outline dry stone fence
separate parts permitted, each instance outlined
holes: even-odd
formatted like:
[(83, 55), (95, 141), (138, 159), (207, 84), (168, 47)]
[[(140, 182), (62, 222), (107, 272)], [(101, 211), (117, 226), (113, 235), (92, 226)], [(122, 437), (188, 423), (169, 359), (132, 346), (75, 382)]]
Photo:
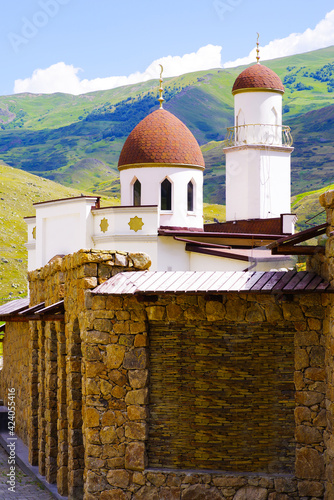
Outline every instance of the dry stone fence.
[[(29, 448), (29, 460), (49, 482), (56, 483), (60, 494), (71, 499), (100, 500), (245, 500), (334, 499), (334, 295), (330, 293), (295, 293), (289, 296), (269, 293), (162, 293), (152, 294), (101, 293), (95, 288), (120, 272), (147, 270), (150, 263), (147, 255), (93, 250), (82, 250), (72, 255), (54, 258), (46, 267), (30, 273), (30, 307), (43, 303), (50, 307), (50, 315), (26, 315), (25, 321), (13, 315), (5, 326), (4, 365), (1, 376), (1, 395), (6, 399), (7, 387), (15, 387), (20, 400), (17, 408), (18, 434)], [(329, 227), (326, 254), (312, 257), (308, 267), (334, 285), (334, 192), (323, 195), (321, 202), (327, 211)]]

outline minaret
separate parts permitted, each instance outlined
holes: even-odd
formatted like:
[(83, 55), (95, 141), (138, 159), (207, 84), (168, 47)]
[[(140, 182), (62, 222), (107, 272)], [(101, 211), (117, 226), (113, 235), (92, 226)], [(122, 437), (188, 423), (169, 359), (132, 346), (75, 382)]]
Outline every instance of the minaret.
[(234, 127), (228, 129), (227, 145), (224, 149), (226, 156), (226, 220), (234, 220), (278, 217), (282, 214), (290, 213), (291, 181), (290, 169), (292, 146), (292, 141), (289, 127), (282, 126), (282, 96), (285, 88), (277, 74), (259, 62), (259, 44), (257, 39), (257, 63), (243, 71), (235, 80), (232, 91), (234, 98)]

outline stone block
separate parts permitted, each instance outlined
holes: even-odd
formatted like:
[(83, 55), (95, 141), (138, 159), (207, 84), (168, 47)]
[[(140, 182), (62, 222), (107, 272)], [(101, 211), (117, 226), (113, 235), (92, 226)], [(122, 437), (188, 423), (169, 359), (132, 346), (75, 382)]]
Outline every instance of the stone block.
[(119, 469), (115, 469), (117, 470), (109, 470), (107, 474), (107, 479), (108, 483), (112, 486), (115, 486), (121, 488), (127, 488), (129, 484), (130, 477), (128, 472), (125, 470)]
[(106, 444), (115, 443), (117, 439), (116, 431), (114, 427), (113, 426), (109, 426), (107, 427), (103, 427), (100, 431), (100, 439), (102, 444)]
[(118, 370), (113, 370), (109, 372), (109, 380), (110, 380), (121, 387), (122, 387), (127, 384), (127, 379), (125, 375), (124, 375)]
[(233, 500), (266, 500), (267, 498), (267, 489), (259, 487), (253, 486), (245, 486), (237, 491), (236, 495), (234, 496)]
[(135, 335), (142, 333), (146, 333), (147, 331), (147, 327), (145, 322), (141, 321), (137, 321), (133, 322), (133, 320), (130, 324), (130, 334)]
[(148, 338), (146, 334), (138, 334), (135, 336), (134, 343), (134, 347), (144, 347), (148, 346)]
[(182, 320), (183, 316), (183, 309), (178, 304), (172, 303), (170, 304), (168, 304), (166, 308), (167, 317), (169, 321), (175, 321)]
[(296, 394), (295, 399), (296, 397), (296, 403), (301, 405), (308, 406), (312, 406), (318, 404), (322, 401), (324, 397), (323, 394), (313, 391), (297, 391)]
[(160, 500), (158, 490), (156, 487), (152, 486), (144, 486), (138, 490), (133, 497), (133, 500)]
[(105, 345), (109, 343), (109, 334), (105, 331), (101, 331), (91, 330), (86, 332), (85, 337), (85, 341), (90, 344), (103, 344)]
[(217, 321), (221, 320), (225, 318), (226, 312), (224, 305), (220, 302), (216, 301), (207, 301), (206, 304), (206, 312), (207, 320), (210, 321)]
[(125, 468), (129, 470), (139, 471), (143, 471), (145, 469), (146, 463), (145, 444), (142, 442), (133, 442), (126, 445), (125, 460)]
[(145, 423), (139, 422), (132, 422), (130, 423), (125, 425), (125, 435), (127, 439), (134, 440), (143, 441), (147, 439), (147, 427)]
[(305, 378), (308, 379), (315, 381), (325, 381), (326, 377), (326, 372), (324, 368), (317, 368), (311, 367), (313, 368), (307, 368), (305, 371)]
[(295, 368), (297, 371), (305, 368), (309, 366), (309, 357), (307, 352), (306, 349), (303, 349), (296, 347), (295, 352)]
[[(190, 486), (182, 491), (181, 499), (184, 500), (224, 500), (223, 496), (217, 488), (206, 485), (198, 484), (200, 485), (194, 485)], [(247, 496), (247, 500), (254, 500), (249, 498)], [(242, 496), (240, 499), (244, 500)], [(246, 500), (246, 496), (245, 499)]]
[(110, 319), (95, 319), (94, 322), (94, 329), (99, 331), (108, 333), (112, 331), (112, 324)]
[(296, 344), (300, 347), (306, 347), (319, 345), (319, 337), (316, 331), (300, 331), (296, 333), (295, 338)]
[(134, 483), (142, 486), (145, 485), (146, 481), (145, 477), (142, 473), (138, 472), (134, 472), (132, 478), (132, 482)]
[(299, 425), (303, 423), (304, 422), (311, 422), (311, 410), (307, 407), (301, 406), (299, 406), (295, 408), (294, 412), (296, 424)]
[(145, 407), (136, 405), (131, 405), (127, 407), (127, 413), (129, 420), (133, 421), (140, 420), (144, 420), (147, 418), (148, 414), (147, 410)]
[(148, 306), (150, 307), (146, 307), (146, 311), (147, 315), (149, 321), (161, 321), (164, 319), (165, 311), (165, 307), (159, 306)]
[(96, 409), (92, 408), (86, 408), (85, 415), (85, 419), (84, 419), (86, 427), (98, 427), (99, 425), (100, 417), (99, 413)]
[(115, 323), (113, 326), (113, 333), (116, 335), (125, 334), (129, 334), (129, 323), (127, 322), (118, 322), (120, 323)]
[(100, 500), (127, 500), (128, 497), (126, 495), (121, 489), (113, 489), (111, 490), (107, 490), (103, 491), (100, 495)]
[(316, 346), (311, 348), (309, 356), (310, 358), (310, 366), (313, 367), (318, 367), (322, 368), (324, 365), (325, 355), (325, 351), (324, 347), (320, 346)]
[(181, 493), (181, 489), (177, 487), (170, 488), (164, 487), (163, 487), (159, 489), (159, 500), (179, 500), (180, 498)]
[(112, 369), (116, 369), (120, 367), (123, 362), (124, 356), (126, 351), (126, 347), (125, 346), (113, 345), (115, 344), (107, 346), (105, 363), (108, 368)]
[(129, 370), (128, 375), (130, 384), (133, 389), (139, 389), (143, 388), (147, 385), (148, 379), (148, 370)]
[(148, 402), (148, 390), (149, 389), (145, 388), (143, 389), (133, 390), (128, 392), (125, 397), (125, 401), (127, 405), (140, 405), (147, 404)]
[(245, 318), (247, 322), (261, 322), (265, 321), (265, 316), (264, 312), (262, 308), (259, 304), (255, 303), (253, 303), (248, 307)]
[(296, 470), (296, 476), (301, 479), (305, 479), (310, 480), (314, 479), (317, 480), (323, 479), (324, 475), (324, 460), (322, 454), (312, 448), (304, 447), (296, 450), (296, 462), (295, 466)]
[(300, 425), (296, 427), (295, 435), (296, 439), (297, 442), (303, 444), (312, 444), (319, 443), (323, 440), (322, 433), (317, 429), (313, 427), (305, 425)]
[(141, 253), (131, 253), (131, 251), (128, 255), (130, 260), (131, 260), (134, 267), (139, 270), (146, 270), (150, 268), (151, 264), (151, 259), (149, 255), (143, 252)]
[(147, 366), (148, 361), (147, 350), (144, 348), (135, 348), (125, 354), (124, 359), (123, 365), (125, 369), (132, 370), (136, 370), (145, 369)]
[(298, 491), (300, 496), (303, 497), (315, 497), (322, 498), (324, 491), (324, 487), (322, 483), (315, 481), (299, 481), (298, 484)]
[(155, 486), (158, 487), (162, 486), (165, 483), (166, 479), (166, 474), (161, 473), (157, 472), (148, 472), (146, 476), (148, 481)]

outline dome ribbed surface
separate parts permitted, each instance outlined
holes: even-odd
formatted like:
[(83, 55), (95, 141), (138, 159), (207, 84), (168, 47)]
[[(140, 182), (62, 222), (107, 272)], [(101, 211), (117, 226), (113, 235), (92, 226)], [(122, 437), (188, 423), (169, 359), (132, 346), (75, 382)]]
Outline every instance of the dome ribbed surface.
[(147, 116), (136, 126), (130, 134), (125, 142), (120, 155), (118, 166), (147, 163), (181, 164), (205, 167), (203, 156), (199, 146), (195, 138), (188, 128), (177, 118), (171, 113), (163, 109), (158, 109)]
[(265, 66), (258, 63), (245, 69), (240, 74), (236, 79), (233, 86), (232, 93), (233, 94), (239, 91), (256, 88), (261, 89), (269, 89), (275, 91), (284, 92), (284, 87), (281, 80), (275, 72)]

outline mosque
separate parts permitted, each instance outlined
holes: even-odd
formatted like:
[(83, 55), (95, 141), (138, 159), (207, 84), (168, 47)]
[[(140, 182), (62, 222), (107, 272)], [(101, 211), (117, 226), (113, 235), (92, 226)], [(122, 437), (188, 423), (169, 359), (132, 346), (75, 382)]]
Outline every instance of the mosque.
[(36, 216), (25, 218), (28, 228), (28, 269), (32, 270), (43, 266), (56, 255), (65, 255), (83, 248), (147, 253), (151, 257), (151, 271), (206, 271), (210, 270), (231, 271), (263, 271), (292, 268), (295, 260), (277, 242), (283, 242), (294, 233), (295, 215), (290, 213), (290, 165), (293, 148), (289, 127), (282, 125), (282, 97), (285, 89), (278, 75), (260, 63), (257, 56), (257, 63), (244, 70), (235, 80), (232, 91), (234, 98), (234, 127), (229, 128), (224, 150), (226, 157), (226, 222), (203, 224), (203, 173), (205, 166), (201, 149), (189, 129), (175, 116), (163, 108), (162, 76), (160, 74), (160, 107), (142, 120), (129, 135), (120, 154), (118, 166), (121, 186), (121, 206), (101, 208), (98, 196), (85, 196), (35, 203)]

